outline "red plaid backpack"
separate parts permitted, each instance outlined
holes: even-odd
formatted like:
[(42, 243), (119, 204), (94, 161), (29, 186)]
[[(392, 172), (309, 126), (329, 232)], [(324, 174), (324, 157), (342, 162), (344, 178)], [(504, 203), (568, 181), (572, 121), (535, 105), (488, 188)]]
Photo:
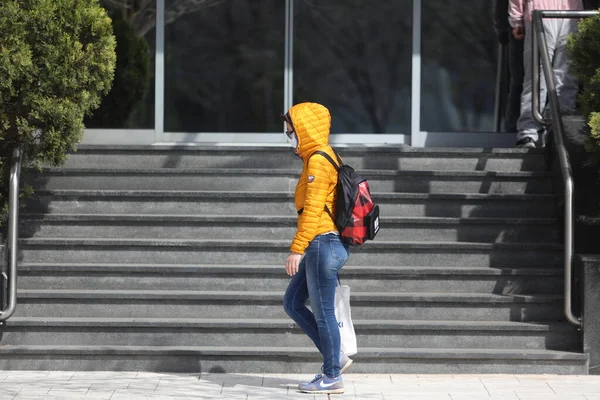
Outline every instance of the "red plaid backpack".
[(335, 167), (338, 172), (336, 213), (335, 217), (326, 205), (324, 210), (330, 215), (339, 231), (341, 239), (349, 245), (357, 246), (362, 244), (367, 240), (373, 240), (379, 230), (379, 206), (375, 204), (371, 196), (367, 179), (356, 173), (353, 168), (343, 162), (338, 154), (334, 150), (338, 163), (336, 163), (327, 153), (317, 150), (313, 154), (318, 154), (324, 157)]

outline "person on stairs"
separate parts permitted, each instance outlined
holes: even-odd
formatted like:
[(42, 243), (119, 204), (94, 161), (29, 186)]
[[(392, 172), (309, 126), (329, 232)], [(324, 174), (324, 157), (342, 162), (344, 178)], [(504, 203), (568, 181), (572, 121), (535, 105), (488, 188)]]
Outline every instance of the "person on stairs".
[(508, 46), (508, 64), (509, 86), (505, 113), (504, 132), (517, 133), (517, 121), (520, 115), (521, 97), (523, 86), (524, 73), (523, 66), (523, 40), (517, 40), (512, 34), (512, 30), (509, 21), (509, 0), (494, 0), (494, 28), (499, 44)]
[[(521, 113), (517, 123), (517, 147), (528, 148), (535, 148), (536, 144), (543, 145), (544, 128), (534, 120), (532, 112), (532, 44), (533, 39), (532, 20), (532, 11), (536, 9), (543, 10), (583, 10), (583, 0), (510, 0), (509, 9), (509, 19), (515, 39), (524, 41), (524, 80), (521, 98)], [(561, 110), (574, 110), (578, 88), (578, 83), (570, 70), (566, 52), (567, 39), (570, 34), (576, 31), (578, 19), (544, 19), (543, 24), (546, 35), (549, 53), (556, 82), (556, 88)], [(541, 85), (540, 104), (541, 111), (545, 108), (547, 89), (541, 66), (540, 67), (540, 81)]]
[[(309, 157), (317, 150), (323, 151), (335, 159), (335, 153), (328, 143), (332, 118), (327, 108), (317, 103), (301, 103), (292, 107), (284, 117), (287, 140), (292, 145), (294, 152), (303, 162), (303, 168), (295, 190), (295, 205), (298, 213), (297, 230), (292, 242), (285, 266), (287, 274), (292, 277), (284, 297), (284, 310), (313, 342), (323, 357), (322, 373), (317, 374), (311, 382), (299, 384), (298, 389), (303, 392), (318, 394), (337, 394), (344, 393), (342, 375), (353, 361), (340, 352), (340, 335), (334, 309), (336, 288), (338, 280), (338, 271), (343, 267), (349, 256), (348, 246), (341, 241), (334, 221), (326, 210), (326, 206), (335, 216), (337, 171), (324, 156)], [(305, 304), (310, 298), (312, 313)]]

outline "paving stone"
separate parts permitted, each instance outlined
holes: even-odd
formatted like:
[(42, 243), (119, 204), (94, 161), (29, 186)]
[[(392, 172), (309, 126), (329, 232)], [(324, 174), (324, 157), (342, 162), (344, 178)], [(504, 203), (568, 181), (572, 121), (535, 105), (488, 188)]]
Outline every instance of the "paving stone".
[[(192, 399), (271, 400), (290, 399), (329, 400), (327, 396), (304, 394), (297, 390), (297, 384), (313, 376), (304, 375), (270, 374), (170, 374), (128, 373), (124, 375), (100, 372), (95, 373), (3, 371), (1, 376), (7, 381), (0, 386), (0, 399), (80, 399), (175, 400)], [(359, 399), (402, 400), (595, 400), (600, 399), (600, 377), (596, 376), (478, 375), (372, 375), (348, 374), (345, 378), (346, 394), (337, 396), (331, 396), (331, 400)]]
[(492, 396), (486, 399), (487, 400), (520, 400), (517, 396), (517, 395), (513, 393), (514, 394), (502, 395), (496, 396)]
[(384, 393), (380, 393), (360, 394), (357, 393), (355, 398), (360, 399), (370, 400), (373, 399), (381, 400), (385, 400), (383, 394)]
[(134, 390), (139, 390), (152, 391), (156, 390), (158, 386), (158, 382), (132, 382), (128, 385), (127, 389)]
[[(410, 395), (403, 395), (402, 400), (451, 400), (447, 394), (443, 395), (439, 394), (434, 395), (424, 394), (426, 395), (420, 394), (412, 394)], [(398, 394), (393, 394), (383, 393), (384, 400), (398, 400)]]
[(92, 390), (90, 389), (85, 395), (84, 399), (111, 399), (114, 394), (115, 390), (106, 389), (104, 390)]
[(52, 389), (44, 396), (53, 397), (54, 397), (66, 399), (80, 399), (85, 396), (88, 391), (87, 389), (85, 390), (68, 390), (56, 389)]

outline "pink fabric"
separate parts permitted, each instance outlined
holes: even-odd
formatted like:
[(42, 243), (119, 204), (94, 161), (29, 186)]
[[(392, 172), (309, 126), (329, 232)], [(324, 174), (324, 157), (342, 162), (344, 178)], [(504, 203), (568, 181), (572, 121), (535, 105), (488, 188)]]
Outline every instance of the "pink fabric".
[(548, 10), (583, 10), (583, 0), (510, 0), (509, 7), (509, 20), (512, 27), (524, 26), (524, 21), (531, 21), (531, 13), (533, 9)]

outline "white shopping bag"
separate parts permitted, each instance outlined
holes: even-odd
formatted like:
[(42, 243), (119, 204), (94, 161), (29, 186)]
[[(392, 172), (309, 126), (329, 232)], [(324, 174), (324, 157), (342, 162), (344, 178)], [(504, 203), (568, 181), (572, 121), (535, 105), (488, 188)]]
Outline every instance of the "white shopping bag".
[(345, 285), (339, 285), (336, 287), (335, 306), (335, 314), (338, 324), (340, 333), (341, 345), (340, 349), (343, 354), (350, 356), (357, 353), (357, 341), (351, 317), (350, 300), (350, 288)]

